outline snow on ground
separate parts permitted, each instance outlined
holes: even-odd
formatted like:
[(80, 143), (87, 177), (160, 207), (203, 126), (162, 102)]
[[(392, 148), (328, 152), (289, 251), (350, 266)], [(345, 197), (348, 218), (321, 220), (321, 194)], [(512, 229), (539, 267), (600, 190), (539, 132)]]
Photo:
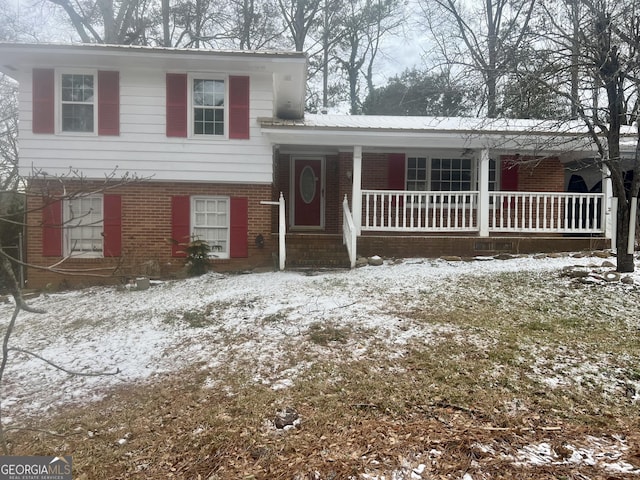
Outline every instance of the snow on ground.
[[(20, 313), (10, 345), (31, 351), (71, 370), (83, 372), (121, 372), (114, 376), (74, 377), (57, 370), (37, 359), (20, 353), (13, 353), (6, 376), (8, 397), (3, 398), (2, 407), (13, 413), (36, 413), (70, 401), (95, 399), (106, 387), (144, 379), (192, 364), (232, 367), (235, 361), (253, 366), (256, 380), (281, 389), (295, 381), (296, 372), (306, 365), (289, 365), (286, 349), (300, 343), (311, 325), (319, 323), (344, 326), (374, 334), (365, 337), (398, 349), (412, 339), (436, 340), (440, 333), (455, 330), (455, 326), (441, 326), (407, 325), (394, 316), (394, 301), (405, 305), (419, 301), (420, 294), (449, 290), (462, 275), (485, 275), (490, 273), (528, 271), (542, 273), (573, 265), (593, 265), (595, 259), (569, 257), (538, 259), (529, 256), (505, 261), (451, 262), (440, 260), (410, 259), (401, 263), (343, 271), (314, 272), (278, 272), (235, 275), (208, 274), (198, 278), (160, 283), (143, 292), (103, 287), (40, 296), (30, 302), (32, 306), (46, 310), (45, 314)], [(366, 355), (367, 345), (365, 341), (350, 346), (346, 356)], [(1, 304), (0, 321), (7, 322), (14, 307), (9, 304)], [(322, 355), (322, 348), (310, 354)], [(549, 382), (561, 382), (550, 375)]]
[[(368, 346), (380, 341), (399, 355), (406, 343), (419, 339), (423, 342), (436, 341), (441, 333), (455, 333), (458, 327), (451, 325), (407, 322), (396, 315), (396, 309), (422, 305), (425, 295), (456, 291), (458, 280), (464, 277), (527, 271), (543, 276), (570, 266), (592, 266), (601, 264), (603, 259), (564, 257), (538, 259), (530, 256), (501, 261), (449, 262), (442, 260), (413, 259), (348, 271), (259, 273), (235, 275), (210, 274), (188, 280), (161, 282), (144, 291), (103, 287), (45, 295), (30, 301), (31, 306), (47, 310), (45, 314), (20, 313), (10, 345), (34, 352), (68, 369), (83, 372), (121, 372), (111, 376), (70, 376), (37, 359), (21, 353), (12, 352), (6, 376), (5, 395), (2, 400), (3, 411), (16, 417), (42, 413), (69, 402), (85, 402), (99, 398), (108, 387), (143, 380), (191, 365), (199, 365), (212, 371), (217, 368), (250, 370), (255, 380), (279, 389), (291, 386), (299, 373), (327, 351), (305, 340), (311, 326), (319, 324), (342, 326), (364, 334), (351, 336), (349, 345), (339, 354), (349, 359), (369, 355)], [(533, 365), (551, 388), (565, 381), (542, 365)], [(12, 304), (0, 304), (0, 321), (5, 327), (13, 310)], [(503, 292), (503, 302), (519, 303), (507, 292)], [(544, 446), (538, 446), (536, 455), (544, 457)], [(304, 356), (290, 356), (296, 349), (304, 351)], [(477, 341), (465, 331), (465, 341)], [(631, 276), (640, 285), (640, 273)], [(464, 298), (459, 296), (459, 306), (464, 307)], [(211, 377), (208, 384), (215, 385), (217, 380)]]

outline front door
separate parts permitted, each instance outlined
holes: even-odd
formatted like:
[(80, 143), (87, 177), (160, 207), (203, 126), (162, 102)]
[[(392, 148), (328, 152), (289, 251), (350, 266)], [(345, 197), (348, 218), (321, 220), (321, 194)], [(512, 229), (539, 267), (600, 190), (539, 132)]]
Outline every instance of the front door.
[(324, 210), (324, 177), (323, 173), (324, 161), (320, 158), (294, 158), (293, 163), (293, 173), (292, 177), (293, 181), (292, 190), (294, 194), (293, 217), (293, 227), (304, 229), (320, 229), (324, 227), (323, 208)]

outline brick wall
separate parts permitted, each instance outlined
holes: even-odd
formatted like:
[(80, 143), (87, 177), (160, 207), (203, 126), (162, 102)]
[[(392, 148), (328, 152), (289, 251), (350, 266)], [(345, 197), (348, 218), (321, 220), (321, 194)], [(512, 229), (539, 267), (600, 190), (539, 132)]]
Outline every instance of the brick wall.
[(523, 157), (501, 157), (504, 159), (511, 160), (518, 163), (518, 191), (546, 192), (564, 192), (565, 180), (564, 168), (558, 157), (543, 158)]
[[(171, 198), (175, 195), (213, 195), (247, 197), (249, 222), (248, 235), (248, 258), (221, 259), (212, 261), (214, 270), (239, 270), (257, 266), (272, 265), (272, 238), (270, 232), (274, 207), (260, 204), (261, 200), (270, 200), (272, 195), (272, 185), (249, 185), (148, 182), (124, 185), (109, 189), (109, 193), (122, 195), (122, 254), (121, 258), (87, 259), (68, 259), (58, 266), (66, 274), (61, 274), (31, 268), (27, 270), (28, 288), (40, 288), (50, 284), (54, 287), (62, 285), (75, 286), (104, 283), (112, 283), (149, 272), (145, 262), (157, 262), (161, 275), (165, 277), (174, 275), (183, 268), (186, 259), (171, 257)], [(43, 197), (39, 194), (42, 185), (30, 185), (31, 194), (28, 199), (29, 212), (27, 219), (27, 260), (31, 265), (47, 266), (60, 262), (60, 258), (42, 257), (42, 213), (41, 208)], [(255, 237), (260, 234), (264, 237), (265, 244), (263, 248), (256, 246)], [(78, 271), (88, 269), (101, 277), (78, 275)], [(84, 183), (82, 189), (100, 188), (102, 184), (93, 185)], [(74, 184), (70, 183), (65, 186), (68, 192), (74, 192)]]

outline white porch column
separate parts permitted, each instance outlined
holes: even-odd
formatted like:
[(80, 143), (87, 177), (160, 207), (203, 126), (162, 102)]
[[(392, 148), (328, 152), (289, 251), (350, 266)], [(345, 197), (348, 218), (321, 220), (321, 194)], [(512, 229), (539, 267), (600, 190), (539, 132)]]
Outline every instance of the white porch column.
[(478, 217), (479, 235), (482, 237), (489, 237), (489, 215), (490, 211), (489, 192), (489, 165), (490, 161), (489, 154), (489, 149), (484, 149), (480, 151), (479, 166), (479, 173), (478, 184), (479, 188), (478, 209)]
[(601, 170), (602, 172), (602, 192), (604, 195), (604, 199), (602, 207), (604, 215), (603, 215), (605, 238), (612, 239), (612, 232), (614, 223), (612, 221), (612, 216), (618, 213), (613, 209), (612, 194), (612, 185), (610, 176), (610, 172), (607, 166), (603, 165)]
[(353, 155), (353, 166), (352, 189), (352, 207), (354, 224), (358, 236), (361, 235), (362, 213), (362, 148), (361, 146), (354, 146)]

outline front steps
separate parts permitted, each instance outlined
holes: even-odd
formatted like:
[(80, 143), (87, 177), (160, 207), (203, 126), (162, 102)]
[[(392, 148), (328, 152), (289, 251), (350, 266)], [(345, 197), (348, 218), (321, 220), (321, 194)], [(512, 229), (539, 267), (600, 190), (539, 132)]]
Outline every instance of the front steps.
[(342, 234), (293, 233), (286, 234), (286, 268), (349, 268), (350, 264), (347, 250), (343, 242)]

